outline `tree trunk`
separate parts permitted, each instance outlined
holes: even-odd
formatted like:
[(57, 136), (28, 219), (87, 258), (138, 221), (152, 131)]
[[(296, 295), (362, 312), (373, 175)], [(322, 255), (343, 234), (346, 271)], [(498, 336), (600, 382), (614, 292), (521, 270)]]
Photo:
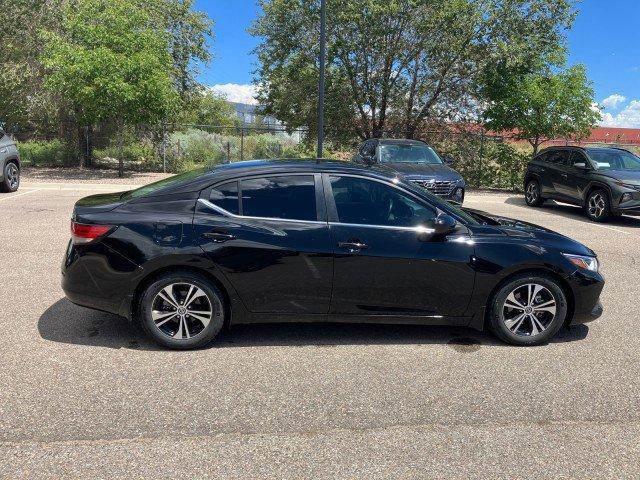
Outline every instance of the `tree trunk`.
[(120, 124), (120, 128), (118, 130), (118, 175), (121, 179), (124, 175), (124, 137), (123, 126), (124, 125)]
[(78, 126), (78, 147), (79, 151), (80, 167), (85, 167), (90, 168), (93, 164), (93, 126), (89, 125), (90, 126)]

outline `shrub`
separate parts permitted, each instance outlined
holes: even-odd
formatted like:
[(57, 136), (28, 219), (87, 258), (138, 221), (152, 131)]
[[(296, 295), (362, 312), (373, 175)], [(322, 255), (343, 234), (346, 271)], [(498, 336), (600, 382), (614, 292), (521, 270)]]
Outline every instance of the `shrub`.
[(68, 166), (77, 165), (78, 161), (76, 155), (75, 149), (71, 148), (68, 144), (58, 139), (47, 141), (42, 141), (34, 140), (18, 143), (18, 147), (21, 160), (25, 165), (40, 166)]
[[(122, 156), (127, 169), (147, 170), (154, 169), (157, 165), (157, 160), (154, 153), (154, 149), (151, 144), (144, 142), (137, 142), (135, 141), (122, 146)], [(94, 158), (97, 165), (103, 164), (115, 168), (120, 157), (121, 152), (120, 148), (116, 143), (116, 139), (112, 144), (102, 149), (94, 149)]]

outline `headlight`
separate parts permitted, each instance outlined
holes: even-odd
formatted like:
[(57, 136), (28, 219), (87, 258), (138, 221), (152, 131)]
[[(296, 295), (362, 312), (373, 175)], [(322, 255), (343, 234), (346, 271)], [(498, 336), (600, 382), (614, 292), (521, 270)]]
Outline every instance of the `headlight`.
[(1, 148), (0, 149), (0, 154), (3, 154), (7, 152), (9, 150), (5, 147)]
[(583, 269), (596, 272), (599, 270), (599, 263), (596, 257), (575, 255), (563, 253), (563, 256), (566, 258), (577, 267)]

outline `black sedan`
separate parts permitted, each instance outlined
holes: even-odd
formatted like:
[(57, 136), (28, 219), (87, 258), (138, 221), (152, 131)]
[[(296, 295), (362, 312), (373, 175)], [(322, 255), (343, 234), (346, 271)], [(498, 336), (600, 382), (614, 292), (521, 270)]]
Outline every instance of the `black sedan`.
[(562, 326), (594, 320), (603, 312), (598, 299), (604, 283), (594, 251), (575, 241), (538, 226), (458, 208), (400, 178), (382, 166), (364, 167), (342, 162), (320, 161), (248, 161), (220, 166), (208, 171), (194, 171), (124, 193), (94, 195), (76, 202), (72, 218), (72, 236), (62, 266), (62, 284), (68, 299), (77, 304), (122, 315), (139, 322), (158, 343), (171, 348), (195, 348), (211, 342), (224, 326), (258, 322), (366, 322), (468, 326), (479, 330), (487, 327), (506, 342), (522, 345), (539, 344), (552, 338)]

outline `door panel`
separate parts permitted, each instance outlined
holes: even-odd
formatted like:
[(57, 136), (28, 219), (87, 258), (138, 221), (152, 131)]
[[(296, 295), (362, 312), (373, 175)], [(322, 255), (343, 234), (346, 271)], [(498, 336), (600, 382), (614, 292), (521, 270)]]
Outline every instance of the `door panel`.
[[(333, 240), (336, 246), (334, 273), (334, 287), (330, 312), (339, 314), (453, 316), (464, 316), (473, 288), (475, 274), (468, 264), (474, 248), (467, 243), (443, 240), (435, 241), (422, 241), (417, 231), (409, 230), (337, 224), (332, 223), (330, 227)], [(347, 241), (358, 242), (367, 246), (362, 249), (339, 249), (338, 243)]]
[(456, 242), (419, 233), (418, 227), (426, 227), (437, 217), (437, 210), (423, 200), (387, 183), (345, 175), (326, 175), (325, 182), (331, 235), (336, 252), (334, 266), (334, 285), (330, 311), (335, 314), (384, 315), (464, 316), (472, 291), (475, 274), (468, 264), (474, 248), (469, 242)]
[[(290, 221), (236, 218), (231, 219), (200, 210), (194, 218), (194, 232), (205, 252), (220, 268), (250, 311), (258, 313), (295, 313), (326, 314), (329, 307), (333, 269), (333, 251), (327, 224), (322, 222), (294, 222)], [(207, 234), (230, 235), (228, 240), (211, 238)]]
[(547, 175), (551, 183), (551, 191), (549, 192), (553, 198), (559, 198), (563, 197), (563, 186), (567, 176), (566, 169), (568, 161), (568, 152), (561, 150), (550, 152), (547, 158)]
[(220, 268), (249, 310), (256, 313), (309, 314), (326, 314), (330, 304), (333, 270), (333, 247), (327, 222), (320, 174), (292, 175), (250, 177), (215, 186), (202, 193), (194, 219), (194, 232), (205, 252)]
[(588, 182), (585, 177), (584, 170), (579, 168), (574, 167), (574, 163), (578, 162), (582, 162), (588, 165), (588, 160), (579, 152), (570, 152), (566, 166), (562, 170), (558, 184), (558, 190), (562, 198), (572, 203), (581, 203), (582, 199), (582, 193)]

